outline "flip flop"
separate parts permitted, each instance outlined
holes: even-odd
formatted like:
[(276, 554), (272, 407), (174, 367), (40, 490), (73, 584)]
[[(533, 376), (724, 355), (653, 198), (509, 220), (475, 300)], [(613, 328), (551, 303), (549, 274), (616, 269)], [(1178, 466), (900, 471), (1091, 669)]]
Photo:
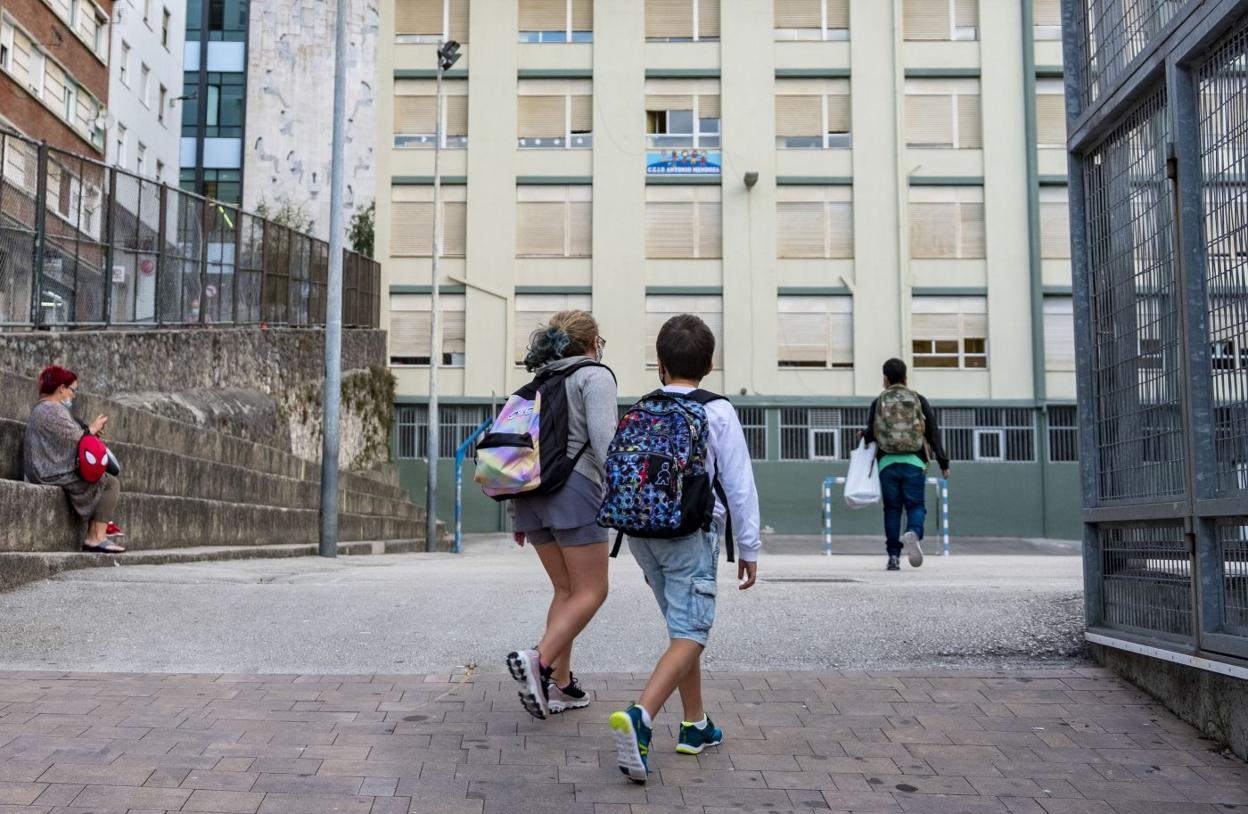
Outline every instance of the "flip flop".
[(91, 553), (104, 554), (118, 554), (125, 553), (126, 549), (123, 547), (110, 542), (107, 542), (102, 544), (94, 546), (88, 545), (84, 543), (82, 547), (82, 551)]

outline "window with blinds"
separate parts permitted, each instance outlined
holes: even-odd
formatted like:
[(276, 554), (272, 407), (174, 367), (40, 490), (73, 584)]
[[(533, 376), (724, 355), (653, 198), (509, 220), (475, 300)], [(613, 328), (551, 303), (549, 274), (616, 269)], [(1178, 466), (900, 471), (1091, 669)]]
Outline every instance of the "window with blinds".
[(820, 41), (847, 40), (849, 36), (849, 10), (850, 0), (775, 0), (774, 15), (775, 39), (779, 41)]
[(591, 311), (592, 297), (588, 294), (564, 294), (560, 293), (544, 294), (516, 294), (514, 298), (514, 322), (513, 355), (515, 365), (523, 367), (531, 337), (534, 332), (543, 329), (553, 315), (561, 311), (573, 309)]
[(1043, 304), (1045, 367), (1046, 372), (1075, 372), (1075, 348), (1073, 314), (1073, 298), (1069, 296), (1045, 296)]
[(853, 368), (853, 302), (851, 297), (821, 296), (783, 296), (778, 296), (778, 366), (784, 368)]
[(1036, 80), (1036, 99), (1037, 145), (1041, 148), (1065, 148), (1067, 140), (1066, 125), (1066, 117), (1063, 80), (1047, 78)]
[(593, 0), (519, 0), (519, 42), (557, 43), (591, 42), (593, 26)]
[(592, 253), (592, 187), (588, 185), (547, 186), (543, 185), (523, 185), (517, 187), (517, 257), (590, 257)]
[[(429, 185), (405, 185), (392, 187), (390, 255), (395, 256), (431, 257), (433, 244), (433, 187)], [(442, 218), (441, 223), (443, 237), (441, 257), (464, 257), (466, 240), (466, 186), (441, 187)]]
[(1036, 40), (1061, 40), (1061, 19), (1060, 0), (1033, 0), (1033, 14), (1034, 36)]
[(647, 40), (662, 42), (717, 41), (720, 36), (720, 0), (645, 0), (645, 32)]
[(518, 147), (526, 149), (588, 149), (592, 147), (593, 106), (592, 101), (592, 80), (586, 79), (520, 79), (517, 106), (517, 129)]
[[(430, 294), (391, 294), (390, 299), (390, 325), (388, 334), (390, 345), (390, 363), (395, 366), (416, 365), (426, 366), (430, 364), (432, 310)], [(439, 304), (442, 350), (440, 366), (463, 367), (465, 348), (465, 296), (461, 294), (439, 294)]]
[(646, 238), (646, 255), (648, 259), (716, 259), (722, 257), (722, 232), (721, 187), (708, 185), (672, 186), (647, 186), (645, 230)]
[(903, 0), (903, 37), (909, 41), (976, 41), (979, 35), (978, 0)]
[[(436, 79), (399, 79), (395, 81), (394, 112), (394, 147), (399, 148), (433, 148), (437, 135)], [(464, 149), (467, 145), (468, 115), (467, 80), (443, 80), (443, 126), (442, 147), (452, 149)]]
[(677, 79), (652, 79), (646, 81), (647, 146), (652, 149), (689, 147), (720, 148), (720, 84), (718, 79), (681, 80)]
[(914, 367), (920, 368), (983, 369), (987, 367), (987, 310), (986, 297), (929, 297), (917, 296), (912, 298), (912, 344)]
[(449, 39), (465, 44), (468, 40), (469, 0), (395, 0), (395, 25), (396, 41), (402, 43), (437, 43)]
[(983, 259), (985, 255), (985, 217), (982, 187), (911, 187), (909, 191), (909, 231), (910, 255), (912, 259)]
[(716, 344), (712, 362), (713, 369), (722, 369), (723, 322), (722, 315), (722, 295), (682, 295), (646, 294), (646, 363), (648, 367), (657, 367), (656, 341), (661, 328), (668, 319), (679, 314), (692, 314), (703, 320), (714, 334)]
[(850, 128), (850, 81), (846, 79), (780, 79), (776, 81), (775, 100), (776, 147), (786, 149), (813, 149), (846, 148), (851, 147)]
[(1041, 250), (1041, 258), (1047, 259), (1069, 260), (1071, 256), (1068, 202), (1068, 187), (1058, 187), (1046, 186), (1040, 188), (1039, 195)]
[(852, 259), (854, 255), (852, 186), (779, 186), (777, 190), (777, 257), (781, 259)]
[(982, 123), (979, 79), (971, 78), (954, 79), (906, 79), (905, 84), (906, 145), (915, 148), (982, 149)]

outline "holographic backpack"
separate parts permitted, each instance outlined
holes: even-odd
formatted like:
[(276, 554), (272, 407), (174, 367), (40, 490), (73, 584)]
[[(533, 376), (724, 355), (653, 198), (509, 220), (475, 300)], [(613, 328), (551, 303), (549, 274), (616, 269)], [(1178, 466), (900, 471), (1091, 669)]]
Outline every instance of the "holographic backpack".
[(496, 419), (477, 445), (475, 481), (481, 485), (485, 494), (500, 502), (521, 496), (553, 493), (563, 486), (582, 455), (589, 446), (588, 441), (572, 456), (568, 455), (569, 432), (568, 405), (565, 382), (567, 376), (582, 368), (607, 366), (587, 360), (558, 370), (544, 372), (510, 396)]

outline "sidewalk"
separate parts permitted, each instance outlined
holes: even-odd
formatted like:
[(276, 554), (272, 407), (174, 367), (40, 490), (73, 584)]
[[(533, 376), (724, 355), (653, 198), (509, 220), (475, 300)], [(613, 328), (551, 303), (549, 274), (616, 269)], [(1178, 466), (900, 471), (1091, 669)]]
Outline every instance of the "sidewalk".
[(605, 717), (637, 696), (644, 677), (630, 674), (589, 674), (582, 679), (598, 704), (539, 723), (518, 709), (513, 681), (501, 673), (421, 676), (211, 675), (0, 672), (0, 814), (107, 814), (157, 811), (385, 814), (617, 814), (787, 812), (1004, 812), (1008, 814), (1209, 814), (1248, 809), (1248, 768), (1196, 737), (1193, 730), (1105, 671), (1091, 666), (1067, 670), (999, 672), (924, 672), (708, 673), (706, 702), (727, 741), (697, 758), (676, 755), (671, 729), (680, 710), (660, 718), (651, 760), (653, 773), (646, 787), (630, 785), (615, 768)]

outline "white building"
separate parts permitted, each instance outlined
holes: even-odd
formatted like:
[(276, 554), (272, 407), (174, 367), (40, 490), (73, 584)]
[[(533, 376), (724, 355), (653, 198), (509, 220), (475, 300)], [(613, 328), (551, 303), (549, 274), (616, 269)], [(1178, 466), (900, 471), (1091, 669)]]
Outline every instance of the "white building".
[(106, 161), (111, 165), (171, 184), (177, 184), (178, 176), (183, 76), (183, 54), (186, 29), (186, 0), (118, 0), (113, 11)]

